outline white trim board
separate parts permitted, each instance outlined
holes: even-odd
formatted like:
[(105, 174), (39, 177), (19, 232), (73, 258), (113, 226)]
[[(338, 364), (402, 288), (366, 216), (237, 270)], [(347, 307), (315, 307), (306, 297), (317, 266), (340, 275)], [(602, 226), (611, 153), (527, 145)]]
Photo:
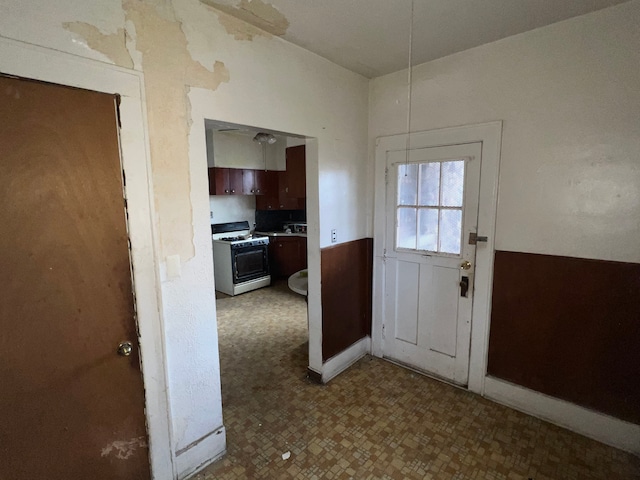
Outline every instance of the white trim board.
[[(477, 244), (476, 255), (476, 277), (474, 283), (474, 292), (468, 389), (473, 392), (483, 394), (487, 365), (488, 345), (493, 267), (499, 166), (502, 131), (502, 121), (411, 133), (411, 143), (418, 145), (422, 148), (482, 142), (482, 158), (479, 203), (478, 226), (478, 235), (487, 236), (489, 241)], [(385, 303), (385, 297), (383, 249), (385, 248), (386, 222), (386, 187), (385, 170), (388, 151), (407, 150), (407, 134), (378, 137), (376, 141), (375, 164), (374, 234), (373, 291), (372, 355), (383, 358), (383, 334)]]
[(640, 426), (549, 396), (490, 376), (485, 378), (485, 397), (499, 403), (560, 426), (595, 440), (636, 455), (640, 456)]
[[(202, 439), (189, 446), (181, 452), (176, 455), (177, 475), (178, 480), (183, 480), (197, 473), (222, 457), (226, 452), (226, 432), (224, 426), (221, 427)], [(207, 459), (203, 463), (202, 459)]]
[(347, 369), (363, 357), (370, 352), (371, 344), (371, 338), (368, 336), (359, 340), (341, 352), (332, 357), (323, 364), (322, 371), (322, 383), (327, 383), (341, 373)]
[(142, 76), (139, 72), (124, 69), (108, 64), (0, 37), (0, 71), (6, 74), (111, 94), (121, 94), (120, 114), (122, 119), (121, 138), (122, 163), (127, 181), (125, 192), (128, 208), (128, 226), (131, 243), (131, 258), (133, 267), (137, 317), (140, 334), (141, 355), (152, 477), (158, 480), (166, 480), (175, 478), (168, 397), (163, 335), (164, 329), (159, 304), (159, 276), (155, 254), (153, 223), (153, 208), (149, 150), (147, 144), (146, 110), (144, 100)]

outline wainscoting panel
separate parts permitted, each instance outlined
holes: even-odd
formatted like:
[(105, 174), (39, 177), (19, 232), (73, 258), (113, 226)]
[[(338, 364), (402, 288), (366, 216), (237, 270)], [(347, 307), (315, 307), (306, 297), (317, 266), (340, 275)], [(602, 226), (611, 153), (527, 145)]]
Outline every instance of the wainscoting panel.
[(604, 261), (544, 255), (496, 251), (495, 260), (488, 368), (489, 375), (640, 425), (640, 303), (640, 264)]
[(321, 250), (322, 314), (322, 340), (323, 362), (346, 349), (359, 340), (371, 334), (371, 314), (373, 239), (365, 238), (329, 247)]

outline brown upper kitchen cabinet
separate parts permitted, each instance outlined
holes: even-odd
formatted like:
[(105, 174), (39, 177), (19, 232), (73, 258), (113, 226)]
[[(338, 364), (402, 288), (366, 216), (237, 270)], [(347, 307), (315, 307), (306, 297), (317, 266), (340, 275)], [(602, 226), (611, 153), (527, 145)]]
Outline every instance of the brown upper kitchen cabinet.
[(286, 171), (268, 171), (267, 182), (271, 189), (264, 195), (256, 198), (256, 206), (257, 210), (301, 210), (305, 209), (306, 203), (306, 177), (305, 154), (305, 145), (286, 148)]
[(270, 172), (263, 170), (255, 170), (245, 169), (242, 174), (243, 180), (243, 194), (248, 195), (265, 195), (276, 190), (273, 185), (269, 182), (268, 175)]
[(209, 168), (209, 191), (210, 195), (220, 195), (243, 194), (243, 170), (239, 169), (212, 167), (214, 168)]
[(286, 172), (282, 171), (268, 171), (266, 177), (266, 187), (267, 191), (264, 195), (256, 197), (256, 210), (300, 210), (305, 209), (306, 198), (295, 198), (288, 196), (286, 189), (286, 184), (285, 180)]
[(285, 187), (286, 195), (291, 198), (306, 198), (306, 165), (305, 144), (300, 146), (290, 147), (286, 149), (286, 164)]

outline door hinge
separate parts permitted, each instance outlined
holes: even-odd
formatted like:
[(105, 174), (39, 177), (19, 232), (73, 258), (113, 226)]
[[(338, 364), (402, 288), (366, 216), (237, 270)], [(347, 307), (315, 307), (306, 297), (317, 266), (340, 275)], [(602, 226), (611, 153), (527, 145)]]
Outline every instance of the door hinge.
[(388, 174), (389, 170), (388, 167), (385, 167), (385, 185), (388, 185)]
[(475, 245), (479, 242), (485, 242), (485, 244), (488, 240), (488, 236), (479, 236), (474, 232), (470, 232), (469, 235), (468, 245)]

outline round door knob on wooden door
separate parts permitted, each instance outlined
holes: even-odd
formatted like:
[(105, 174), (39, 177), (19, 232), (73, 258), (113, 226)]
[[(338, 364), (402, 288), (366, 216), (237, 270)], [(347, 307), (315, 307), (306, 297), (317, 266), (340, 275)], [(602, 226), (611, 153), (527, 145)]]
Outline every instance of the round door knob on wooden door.
[(131, 342), (125, 341), (126, 342), (122, 342), (118, 345), (117, 354), (121, 356), (130, 356), (133, 350), (133, 347)]

